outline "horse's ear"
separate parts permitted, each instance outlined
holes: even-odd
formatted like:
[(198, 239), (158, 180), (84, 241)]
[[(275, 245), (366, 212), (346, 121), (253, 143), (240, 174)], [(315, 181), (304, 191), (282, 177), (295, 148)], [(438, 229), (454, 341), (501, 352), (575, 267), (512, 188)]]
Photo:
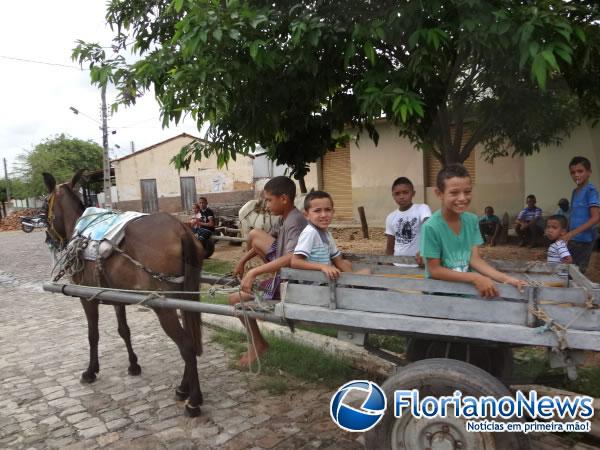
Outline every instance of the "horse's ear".
[(71, 188), (74, 188), (76, 185), (81, 179), (81, 177), (85, 169), (79, 169), (73, 176), (70, 183)]
[(44, 172), (42, 174), (44, 181), (44, 183), (47, 189), (48, 193), (50, 193), (54, 192), (56, 185), (56, 180), (51, 174)]

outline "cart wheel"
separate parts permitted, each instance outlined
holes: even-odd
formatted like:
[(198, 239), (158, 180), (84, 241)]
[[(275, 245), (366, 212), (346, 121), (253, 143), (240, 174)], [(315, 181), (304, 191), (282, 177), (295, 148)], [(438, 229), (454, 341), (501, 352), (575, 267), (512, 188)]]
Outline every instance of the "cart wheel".
[(503, 380), (507, 380), (511, 378), (513, 373), (513, 360), (512, 349), (507, 346), (494, 347), (490, 346), (472, 344), (461, 342), (438, 341), (425, 339), (410, 338), (407, 345), (406, 355), (408, 360), (414, 362), (429, 358), (445, 358), (454, 359), (467, 362), (478, 367)]
[(409, 413), (399, 418), (394, 417), (390, 408), (393, 404), (394, 390), (404, 390), (419, 389), (421, 399), (429, 395), (437, 397), (444, 395), (453, 395), (454, 391), (460, 390), (464, 395), (502, 397), (511, 395), (507, 388), (491, 375), (479, 368), (461, 361), (441, 358), (434, 358), (421, 361), (408, 365), (386, 381), (382, 387), (387, 397), (388, 411), (377, 426), (365, 435), (367, 449), (412, 450), (424, 450), (434, 448), (491, 450), (530, 450), (529, 440), (525, 434), (508, 432), (502, 433), (480, 433), (466, 432), (466, 419), (454, 417), (426, 419), (416, 419)]

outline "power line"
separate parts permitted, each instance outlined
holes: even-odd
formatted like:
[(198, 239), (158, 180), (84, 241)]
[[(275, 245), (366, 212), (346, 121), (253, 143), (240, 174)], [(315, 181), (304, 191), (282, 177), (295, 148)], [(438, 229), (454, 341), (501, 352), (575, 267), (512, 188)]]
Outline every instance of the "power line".
[(75, 66), (58, 63), (54, 63), (34, 60), (23, 58), (14, 57), (10, 56), (0, 55), (0, 58), (15, 61), (22, 62), (39, 64), (51, 66), (61, 67), (79, 70), (80, 71), (85, 71), (90, 69), (87, 69)]

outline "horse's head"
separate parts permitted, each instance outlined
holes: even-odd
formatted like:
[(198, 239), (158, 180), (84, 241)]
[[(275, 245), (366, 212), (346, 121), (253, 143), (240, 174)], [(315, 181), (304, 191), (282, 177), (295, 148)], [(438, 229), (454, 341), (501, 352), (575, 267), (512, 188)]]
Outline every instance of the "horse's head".
[(81, 215), (85, 208), (79, 197), (74, 190), (75, 185), (80, 181), (83, 170), (79, 170), (74, 175), (71, 181), (57, 185), (55, 179), (51, 174), (44, 172), (43, 175), (45, 185), (49, 194), (45, 204), (48, 227), (47, 231), (50, 244), (57, 249), (63, 249), (69, 240), (73, 232), (77, 220)]

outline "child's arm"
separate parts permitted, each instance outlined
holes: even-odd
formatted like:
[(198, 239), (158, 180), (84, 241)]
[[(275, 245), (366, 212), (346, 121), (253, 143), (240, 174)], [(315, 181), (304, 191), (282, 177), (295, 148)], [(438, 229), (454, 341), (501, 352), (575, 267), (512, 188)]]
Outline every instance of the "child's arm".
[(600, 223), (600, 207), (596, 206), (593, 206), (589, 208), (590, 210), (590, 219), (575, 229), (571, 231), (566, 234), (562, 238), (565, 242), (571, 239), (580, 233)]
[(253, 283), (258, 276), (267, 273), (275, 273), (283, 267), (289, 267), (292, 259), (292, 254), (290, 253), (279, 258), (249, 270), (243, 278), (241, 282), (240, 288), (242, 292), (251, 293)]
[(566, 256), (561, 258), (561, 263), (568, 264), (573, 264), (573, 259), (571, 255)]
[(473, 247), (469, 265), (482, 275), (486, 276), (496, 281), (503, 283), (512, 285), (516, 287), (520, 290), (528, 284), (525, 281), (514, 278), (495, 269), (482, 259), (478, 252), (478, 248), (475, 246)]
[(459, 272), (446, 268), (441, 265), (441, 260), (436, 258), (426, 258), (427, 266), (431, 278), (446, 281), (452, 281), (472, 283), (474, 286), (483, 297), (495, 297), (499, 294), (493, 281), (489, 278), (478, 273), (472, 272)]
[[(338, 267), (326, 264), (315, 263), (307, 261), (305, 256), (300, 254), (293, 254), (291, 260), (291, 267), (296, 269), (309, 270), (315, 270), (322, 271), (327, 277), (331, 279), (335, 279), (339, 277), (340, 273), (340, 269)], [(337, 259), (342, 259), (340, 255)]]
[(389, 256), (393, 255), (394, 251), (395, 241), (395, 237), (390, 235), (386, 235), (386, 242), (385, 255), (389, 255)]

